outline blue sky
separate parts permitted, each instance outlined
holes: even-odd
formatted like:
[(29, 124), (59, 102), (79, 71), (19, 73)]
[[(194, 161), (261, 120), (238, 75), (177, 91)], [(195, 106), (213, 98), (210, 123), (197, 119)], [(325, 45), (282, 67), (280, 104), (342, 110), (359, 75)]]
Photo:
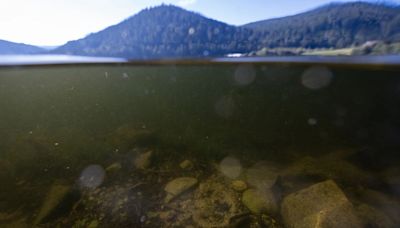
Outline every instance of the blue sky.
[[(271, 0), (0, 0), (0, 39), (37, 45), (61, 45), (68, 41), (81, 38), (92, 32), (97, 32), (111, 25), (115, 24), (147, 7), (159, 5), (162, 3), (178, 5), (189, 10), (198, 12), (208, 17), (222, 21), (234, 25), (240, 25), (254, 21), (300, 13), (318, 6), (332, 2), (332, 0), (284, 0), (275, 1)], [(333, 0), (336, 2), (348, 2), (352, 0)], [(400, 0), (392, 1), (400, 4)]]

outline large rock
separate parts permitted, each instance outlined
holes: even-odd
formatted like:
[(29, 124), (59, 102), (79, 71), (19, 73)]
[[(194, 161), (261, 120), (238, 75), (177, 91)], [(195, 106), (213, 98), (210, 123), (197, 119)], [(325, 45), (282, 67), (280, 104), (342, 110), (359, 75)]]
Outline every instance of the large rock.
[(277, 203), (275, 198), (273, 192), (269, 189), (263, 191), (256, 189), (248, 189), (243, 193), (242, 200), (243, 204), (252, 212), (256, 214), (267, 213), (271, 214), (272, 213), (276, 213), (277, 211)]
[(285, 226), (295, 228), (318, 227), (322, 228), (329, 227), (353, 228), (362, 227), (361, 222), (355, 214), (354, 208), (340, 188), (331, 180), (329, 180), (311, 186), (307, 188), (289, 195), (284, 198), (281, 207), (281, 213)]
[(173, 199), (191, 188), (196, 185), (198, 181), (197, 180), (196, 178), (188, 177), (180, 177), (182, 178), (177, 178), (167, 183), (167, 184), (164, 189), (167, 193), (167, 194), (164, 201), (167, 203), (171, 201)]

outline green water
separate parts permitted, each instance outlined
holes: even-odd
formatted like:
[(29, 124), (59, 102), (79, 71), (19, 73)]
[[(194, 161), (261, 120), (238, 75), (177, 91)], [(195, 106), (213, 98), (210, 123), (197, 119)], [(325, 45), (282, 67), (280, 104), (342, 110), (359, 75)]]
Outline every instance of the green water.
[[(400, 127), (400, 70), (396, 67), (350, 65), (276, 64), (225, 64), (138, 65), (130, 64), (42, 66), (28, 67), (2, 67), (0, 73), (0, 227), (236, 227), (289, 227), (293, 224), (286, 215), (298, 212), (285, 212), (285, 198), (324, 181), (333, 180), (357, 219), (340, 219), (336, 226), (360, 224), (361, 227), (399, 227), (400, 173), (399, 167)], [(259, 212), (247, 204), (245, 195), (248, 189), (273, 193), (274, 206), (261, 205)], [(182, 177), (194, 178), (197, 182), (178, 194), (169, 203), (165, 201), (168, 183)], [(313, 212), (330, 214), (331, 206)], [(312, 218), (298, 223), (306, 226), (316, 222)], [(246, 185), (242, 189), (234, 185)]]

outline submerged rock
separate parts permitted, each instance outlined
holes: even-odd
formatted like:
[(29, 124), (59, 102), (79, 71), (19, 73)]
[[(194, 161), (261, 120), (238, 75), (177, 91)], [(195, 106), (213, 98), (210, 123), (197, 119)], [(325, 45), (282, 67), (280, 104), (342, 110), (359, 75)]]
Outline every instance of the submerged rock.
[(108, 166), (105, 170), (107, 173), (113, 173), (119, 171), (122, 167), (120, 163), (116, 162), (112, 164)]
[(164, 201), (167, 203), (169, 202), (176, 197), (193, 187), (198, 183), (197, 179), (192, 177), (180, 177), (182, 178), (177, 178), (167, 183), (167, 184), (164, 189), (167, 193), (167, 196), (166, 196)]
[(256, 214), (267, 213), (276, 213), (278, 208), (276, 200), (272, 191), (269, 189), (263, 191), (256, 189), (248, 189), (243, 193), (242, 200), (243, 204), (252, 212)]
[(155, 136), (153, 132), (144, 127), (136, 127), (130, 124), (126, 124), (119, 127), (106, 138), (106, 141), (120, 151), (126, 151), (134, 146), (141, 145), (146, 145), (150, 144), (155, 141)]
[(193, 164), (190, 160), (185, 160), (183, 161), (179, 164), (179, 165), (181, 169), (188, 170), (192, 169), (194, 165)]
[(87, 189), (83, 191), (81, 204), (83, 209), (83, 211), (76, 212), (80, 215), (89, 215), (89, 220), (79, 227), (87, 227), (91, 221), (92, 226), (96, 225), (96, 220), (99, 227), (110, 227), (114, 226), (119, 227), (139, 227), (141, 217), (148, 211), (147, 208), (145, 196), (141, 188), (142, 184), (132, 181), (127, 181), (122, 184), (116, 184), (109, 186), (100, 187), (94, 190), (92, 189)]
[(77, 202), (79, 198), (79, 194), (73, 190), (71, 186), (64, 184), (55, 183), (51, 187), (44, 200), (37, 216), (35, 220), (34, 219), (34, 224), (39, 224), (44, 223), (67, 213), (72, 209), (73, 205)]
[(245, 175), (247, 182), (251, 186), (260, 190), (268, 189), (272, 187), (275, 183), (279, 174), (279, 168), (274, 164), (270, 162), (264, 161), (262, 161), (257, 163), (246, 171)]
[(330, 154), (326, 156), (317, 158), (311, 157), (305, 157), (297, 161), (290, 166), (281, 173), (282, 180), (284, 183), (289, 180), (305, 178), (309, 177), (313, 177), (320, 180), (328, 179), (332, 179), (336, 181), (340, 181), (341, 183), (352, 184), (370, 184), (376, 182), (377, 180), (374, 175), (366, 171), (360, 169), (346, 160), (342, 160), (331, 156)]
[(234, 190), (240, 192), (241, 192), (247, 189), (247, 185), (246, 182), (245, 182), (241, 180), (234, 180), (236, 181), (232, 181), (231, 185)]
[(191, 192), (181, 193), (182, 195), (176, 198), (168, 204), (168, 206), (163, 207), (161, 212), (158, 213), (163, 227), (235, 227), (233, 225), (237, 219), (244, 215), (248, 214), (240, 202), (240, 193), (233, 190), (230, 186), (231, 183), (225, 178), (218, 175), (214, 175), (200, 183), (198, 187)]
[(140, 169), (146, 169), (150, 167), (152, 160), (153, 155), (153, 151), (151, 150), (146, 151), (148, 152), (140, 153), (136, 153), (135, 157), (133, 161), (135, 168)]
[(339, 187), (331, 179), (311, 186), (307, 188), (289, 195), (284, 198), (281, 207), (281, 213), (284, 224), (288, 227), (330, 227), (353, 228), (362, 227), (362, 224), (356, 215), (352, 205)]
[(228, 227), (233, 217), (241, 213), (240, 205), (238, 199), (238, 194), (227, 186), (221, 179), (215, 178), (210, 178), (210, 179), (200, 184), (199, 188), (195, 191), (194, 196), (193, 220), (194, 223), (199, 227)]

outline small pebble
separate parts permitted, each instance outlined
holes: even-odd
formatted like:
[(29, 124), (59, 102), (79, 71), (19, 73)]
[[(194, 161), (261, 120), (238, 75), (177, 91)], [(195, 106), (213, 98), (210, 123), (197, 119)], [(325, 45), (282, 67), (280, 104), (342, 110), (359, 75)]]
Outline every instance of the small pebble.
[(232, 181), (232, 188), (236, 191), (241, 192), (247, 189), (247, 185), (244, 181), (240, 180), (234, 180), (236, 181)]
[(180, 168), (184, 169), (185, 170), (189, 170), (193, 168), (193, 163), (189, 160), (185, 160), (183, 161), (179, 164)]

